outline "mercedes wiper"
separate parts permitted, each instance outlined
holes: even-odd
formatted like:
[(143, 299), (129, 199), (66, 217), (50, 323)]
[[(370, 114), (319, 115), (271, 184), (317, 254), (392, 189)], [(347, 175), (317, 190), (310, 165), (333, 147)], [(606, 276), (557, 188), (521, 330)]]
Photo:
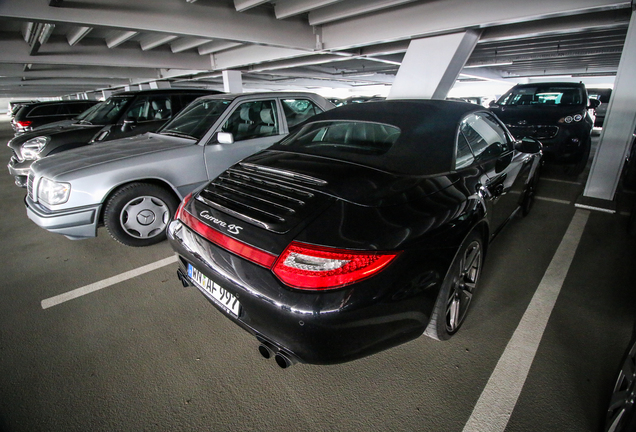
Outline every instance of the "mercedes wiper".
[(173, 136), (177, 137), (191, 139), (196, 140), (199, 138), (194, 137), (194, 136), (183, 133), (178, 132), (174, 131), (162, 131), (161, 134)]

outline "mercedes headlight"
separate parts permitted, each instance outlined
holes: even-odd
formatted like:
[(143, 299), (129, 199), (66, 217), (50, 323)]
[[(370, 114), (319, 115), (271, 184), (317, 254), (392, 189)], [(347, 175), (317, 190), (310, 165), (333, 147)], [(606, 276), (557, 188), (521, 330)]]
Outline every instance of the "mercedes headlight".
[(68, 200), (70, 193), (71, 187), (70, 183), (60, 182), (53, 181), (43, 177), (39, 182), (38, 193), (38, 199), (50, 205), (64, 204)]
[(22, 145), (22, 155), (25, 160), (33, 160), (37, 159), (39, 154), (50, 140), (49, 136), (39, 136), (25, 141)]

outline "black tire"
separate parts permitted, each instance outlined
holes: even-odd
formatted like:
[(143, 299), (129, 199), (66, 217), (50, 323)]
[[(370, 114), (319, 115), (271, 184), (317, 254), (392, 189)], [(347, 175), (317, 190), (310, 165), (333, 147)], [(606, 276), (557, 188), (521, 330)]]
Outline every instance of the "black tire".
[(133, 183), (123, 187), (114, 193), (107, 203), (104, 212), (104, 222), (108, 231), (113, 238), (124, 245), (135, 247), (142, 247), (152, 245), (162, 241), (166, 238), (166, 229), (178, 206), (178, 200), (172, 193), (159, 186), (146, 183)]
[(447, 340), (460, 328), (465, 318), (480, 275), (484, 260), (483, 238), (478, 232), (472, 232), (464, 241), (455, 257), (443, 282), (439, 293), (428, 325), (425, 331), (425, 335), (438, 340)]
[(632, 140), (631, 149), (629, 154), (628, 161), (625, 166), (625, 170), (623, 176), (623, 188), (630, 190), (636, 190), (636, 140)]
[(628, 224), (628, 233), (632, 236), (636, 236), (636, 202), (634, 202), (630, 215), (629, 221)]
[(577, 176), (581, 174), (585, 170), (591, 151), (591, 137), (588, 137), (584, 143), (583, 152), (579, 161), (572, 164), (566, 165), (565, 173), (572, 176)]
[(636, 344), (633, 339), (621, 364), (610, 401), (606, 416), (604, 432), (626, 432), (636, 430), (636, 415), (633, 399), (636, 395), (636, 377), (634, 373), (636, 366)]

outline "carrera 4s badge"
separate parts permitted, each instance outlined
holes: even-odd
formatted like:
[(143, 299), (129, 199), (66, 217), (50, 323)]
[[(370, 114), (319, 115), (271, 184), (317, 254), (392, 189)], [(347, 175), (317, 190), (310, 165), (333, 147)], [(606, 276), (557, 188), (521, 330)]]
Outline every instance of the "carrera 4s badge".
[(209, 214), (207, 210), (204, 211), (200, 212), (200, 216), (216, 225), (225, 229), (230, 233), (236, 235), (240, 234), (240, 231), (244, 228), (234, 224), (228, 224), (224, 221), (217, 218)]

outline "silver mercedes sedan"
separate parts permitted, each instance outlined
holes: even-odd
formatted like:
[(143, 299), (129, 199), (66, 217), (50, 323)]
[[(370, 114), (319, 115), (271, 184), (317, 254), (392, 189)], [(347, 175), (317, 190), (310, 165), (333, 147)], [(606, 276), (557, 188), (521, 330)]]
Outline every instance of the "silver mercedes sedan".
[(313, 93), (279, 92), (205, 96), (196, 100), (157, 133), (150, 133), (93, 145), (46, 157), (34, 163), (29, 174), (25, 201), (28, 217), (40, 227), (73, 239), (95, 237), (99, 226), (103, 224), (114, 239), (128, 246), (147, 246), (165, 240), (167, 226), (184, 196), (213, 178), (238, 161), (273, 144), (289, 133), (290, 128), (319, 113), (335, 107), (329, 101)]

